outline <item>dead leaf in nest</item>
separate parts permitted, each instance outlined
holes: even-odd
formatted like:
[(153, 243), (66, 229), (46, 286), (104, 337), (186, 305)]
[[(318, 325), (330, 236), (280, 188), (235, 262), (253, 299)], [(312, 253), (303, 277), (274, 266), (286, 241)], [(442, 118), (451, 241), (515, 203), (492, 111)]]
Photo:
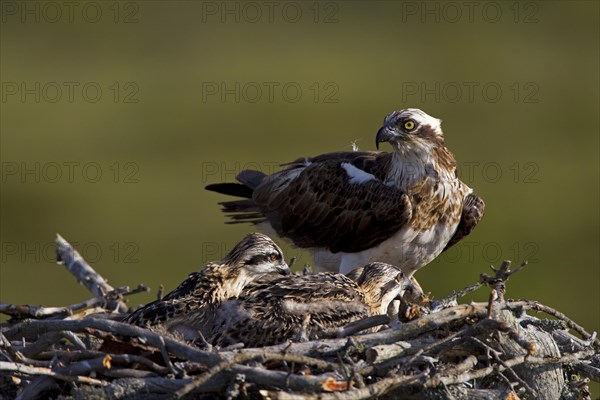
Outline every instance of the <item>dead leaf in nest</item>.
[(131, 353), (138, 354), (142, 352), (158, 352), (159, 350), (151, 346), (145, 345), (136, 340), (130, 340), (122, 341), (111, 335), (107, 335), (104, 339), (100, 350), (106, 353), (124, 354)]
[(337, 391), (345, 391), (353, 387), (354, 381), (350, 381), (350, 385), (349, 386), (347, 381), (339, 381), (333, 378), (334, 377), (328, 377), (327, 380), (321, 383), (323, 390), (326, 391), (332, 392)]
[(516, 392), (510, 392), (504, 400), (520, 400), (520, 398), (514, 393)]
[(110, 355), (106, 355), (103, 360), (102, 363), (104, 367), (110, 369), (111, 367), (111, 363), (112, 357)]

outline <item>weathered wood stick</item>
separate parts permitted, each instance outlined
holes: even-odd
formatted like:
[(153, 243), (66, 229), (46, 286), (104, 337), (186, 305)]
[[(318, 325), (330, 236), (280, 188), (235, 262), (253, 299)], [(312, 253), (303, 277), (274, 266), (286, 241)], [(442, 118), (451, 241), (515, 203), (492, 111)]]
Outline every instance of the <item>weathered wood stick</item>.
[(398, 356), (405, 355), (407, 349), (409, 349), (413, 347), (411, 343), (400, 341), (395, 343), (387, 345), (381, 345), (372, 347), (367, 349), (365, 353), (366, 361), (370, 364), (379, 363)]
[(147, 329), (121, 322), (94, 318), (80, 320), (32, 320), (21, 322), (9, 330), (4, 333), (8, 339), (37, 337), (46, 332), (67, 330), (75, 332), (89, 332), (90, 328), (126, 337), (136, 337), (143, 340), (149, 345), (160, 349), (163, 339), (167, 350), (179, 358), (192, 361), (203, 363), (208, 366), (212, 366), (223, 360), (223, 356), (216, 353), (203, 351), (171, 338), (164, 337)]
[(96, 385), (106, 385), (106, 382), (85, 376), (76, 376), (58, 373), (49, 368), (38, 367), (34, 367), (13, 362), (0, 361), (0, 371), (10, 371), (17, 372), (28, 375), (45, 375), (53, 377), (60, 380), (75, 382), (78, 382)]
[[(104, 278), (94, 270), (72, 246), (58, 233), (56, 238), (57, 250), (57, 263), (63, 265), (75, 276), (79, 283), (84, 285), (95, 297), (103, 297), (109, 292), (115, 289), (108, 284)], [(126, 312), (128, 308), (124, 301), (112, 299), (108, 303), (108, 309), (120, 312)]]
[[(484, 318), (487, 314), (487, 303), (473, 303), (457, 306), (421, 317), (417, 320), (402, 324), (399, 328), (393, 328), (374, 333), (357, 336), (352, 336), (357, 345), (368, 347), (380, 345), (391, 344), (400, 341), (404, 341), (414, 338), (423, 333), (437, 329), (445, 325), (450, 322), (463, 320), (468, 317), (473, 318)], [(314, 357), (329, 357), (333, 356), (347, 344), (348, 339), (325, 339), (316, 341), (296, 343), (289, 343), (254, 349), (246, 349), (247, 352), (261, 352), (265, 351), (272, 352), (288, 352), (298, 354), (308, 355)]]

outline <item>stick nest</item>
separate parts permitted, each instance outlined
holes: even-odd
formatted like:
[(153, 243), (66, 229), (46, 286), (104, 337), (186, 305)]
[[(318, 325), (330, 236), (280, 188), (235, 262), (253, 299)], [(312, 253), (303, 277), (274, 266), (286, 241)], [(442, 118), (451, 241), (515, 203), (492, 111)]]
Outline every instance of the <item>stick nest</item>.
[[(119, 322), (129, 311), (123, 297), (147, 290), (142, 284), (132, 290), (127, 287), (114, 289), (59, 235), (57, 240), (58, 259), (95, 297), (81, 303), (63, 307), (0, 304), (0, 311), (12, 318), (0, 325), (0, 399), (32, 399), (43, 398), (72, 399), (210, 399), (214, 398), (265, 399), (456, 399), (590, 399), (589, 380), (600, 382), (600, 342), (565, 315), (533, 300), (505, 300), (506, 280), (525, 265), (510, 269), (510, 262), (505, 262), (491, 275), (481, 274), (481, 282), (440, 301), (427, 301), (403, 305), (399, 322), (390, 323), (386, 316), (373, 317), (336, 331), (327, 339), (257, 348), (198, 349), (167, 334)], [(464, 294), (483, 286), (490, 287), (489, 302), (457, 304)], [(360, 334), (361, 330), (378, 325), (387, 327), (376, 333)], [(541, 312), (553, 319), (540, 319), (532, 315)]]

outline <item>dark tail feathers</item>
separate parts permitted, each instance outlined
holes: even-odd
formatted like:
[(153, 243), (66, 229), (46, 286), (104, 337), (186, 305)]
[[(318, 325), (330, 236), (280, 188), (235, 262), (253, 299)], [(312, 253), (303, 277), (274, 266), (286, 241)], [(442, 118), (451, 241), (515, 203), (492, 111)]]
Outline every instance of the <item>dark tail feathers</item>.
[(245, 223), (243, 222), (258, 223), (262, 222), (266, 219), (252, 199), (254, 189), (260, 185), (263, 180), (267, 175), (259, 171), (249, 170), (244, 170), (239, 173), (236, 178), (240, 183), (220, 183), (207, 185), (204, 189), (219, 193), (244, 198), (247, 200), (238, 200), (218, 203), (223, 206), (222, 211), (226, 213), (232, 220), (226, 223)]
[(253, 170), (243, 170), (238, 174), (236, 178), (238, 181), (252, 189), (254, 189), (259, 186), (267, 175), (259, 171)]
[(219, 183), (215, 184), (210, 184), (205, 187), (206, 190), (213, 191), (219, 193), (238, 197), (251, 198), (253, 193), (253, 189), (243, 184), (235, 183)]
[(220, 183), (207, 185), (204, 189), (223, 194), (240, 197), (248, 198), (252, 198), (253, 190), (260, 185), (260, 184), (267, 175), (259, 171), (251, 170), (243, 170), (235, 177), (240, 183)]

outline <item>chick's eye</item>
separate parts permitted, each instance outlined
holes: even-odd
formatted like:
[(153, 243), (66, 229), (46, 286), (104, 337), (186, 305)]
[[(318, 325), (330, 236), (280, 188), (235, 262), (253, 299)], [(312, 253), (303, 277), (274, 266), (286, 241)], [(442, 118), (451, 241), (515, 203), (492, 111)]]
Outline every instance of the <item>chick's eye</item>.
[(277, 255), (273, 254), (270, 256), (270, 260), (272, 261), (276, 261), (277, 259)]
[(404, 127), (407, 131), (411, 131), (412, 130), (415, 128), (415, 122), (411, 120), (408, 120), (404, 122)]

